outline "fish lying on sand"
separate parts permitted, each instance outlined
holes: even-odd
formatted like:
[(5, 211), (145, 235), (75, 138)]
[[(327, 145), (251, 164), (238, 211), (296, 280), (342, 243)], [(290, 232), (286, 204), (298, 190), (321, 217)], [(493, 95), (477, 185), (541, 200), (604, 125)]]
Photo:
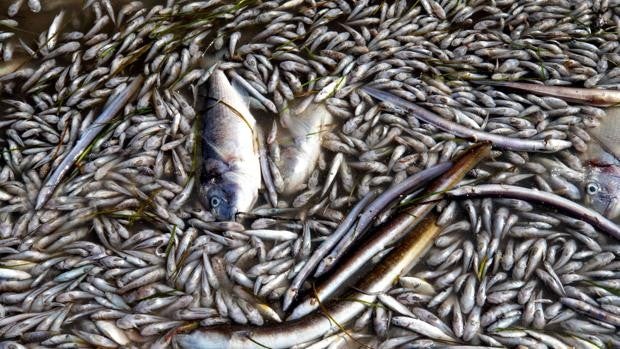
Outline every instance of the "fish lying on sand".
[(200, 198), (204, 206), (209, 208), (217, 220), (233, 220), (238, 212), (245, 212), (251, 209), (257, 198), (261, 180), (261, 175), (255, 135), (256, 122), (238, 89), (232, 85), (221, 70), (215, 70), (209, 79), (206, 108), (203, 120), (202, 137), (203, 165), (201, 170)]

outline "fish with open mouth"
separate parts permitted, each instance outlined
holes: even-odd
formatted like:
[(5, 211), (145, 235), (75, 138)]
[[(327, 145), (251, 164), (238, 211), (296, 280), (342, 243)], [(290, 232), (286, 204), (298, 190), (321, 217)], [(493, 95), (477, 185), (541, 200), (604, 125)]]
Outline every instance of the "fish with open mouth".
[(200, 177), (199, 197), (204, 206), (209, 208), (216, 219), (229, 221), (234, 220), (237, 213), (249, 211), (257, 200), (259, 188), (261, 184), (261, 176), (256, 138), (256, 121), (250, 111), (248, 106), (238, 88), (232, 85), (222, 70), (216, 69), (209, 78), (208, 85), (206, 108), (202, 123), (202, 156), (203, 160)]

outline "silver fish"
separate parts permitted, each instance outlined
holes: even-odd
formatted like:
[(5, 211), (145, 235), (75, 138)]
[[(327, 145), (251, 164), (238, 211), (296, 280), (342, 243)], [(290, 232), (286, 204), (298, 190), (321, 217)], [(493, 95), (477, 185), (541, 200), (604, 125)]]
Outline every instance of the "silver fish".
[(551, 96), (563, 99), (568, 101), (593, 105), (598, 106), (612, 106), (617, 104), (620, 99), (620, 92), (613, 90), (605, 90), (567, 87), (549, 86), (537, 84), (499, 81), (486, 81), (476, 81), (475, 83), (480, 84), (505, 87), (515, 89), (545, 96)]
[(133, 98), (144, 78), (142, 76), (138, 76), (120, 93), (113, 98), (91, 126), (82, 133), (79, 139), (74, 146), (54, 171), (47, 179), (45, 183), (41, 188), (36, 200), (36, 209), (42, 208), (51, 196), (63, 177), (73, 164), (87, 147), (124, 106)]
[(215, 70), (209, 79), (207, 100), (207, 107), (203, 121), (202, 136), (203, 164), (201, 171), (200, 198), (204, 206), (209, 207), (214, 216), (220, 220), (233, 220), (238, 212), (246, 212), (250, 210), (257, 199), (260, 182), (260, 168), (255, 133), (256, 122), (242, 96), (237, 88), (232, 86), (222, 70)]
[(589, 165), (584, 182), (585, 202), (586, 205), (601, 213), (606, 217), (612, 220), (620, 216), (620, 166), (616, 165), (605, 165), (603, 166)]
[(332, 116), (323, 103), (308, 106), (301, 113), (297, 113), (294, 109), (290, 108), (280, 113), (280, 121), (286, 130), (280, 130), (276, 141), (280, 149), (280, 156), (274, 162), (284, 180), (282, 191), (285, 195), (295, 193), (303, 189), (318, 160), (322, 136), (332, 121)]
[(589, 159), (593, 159), (600, 163), (607, 164), (613, 164), (620, 165), (620, 137), (618, 132), (620, 132), (620, 122), (617, 121), (620, 116), (620, 107), (616, 107), (605, 109), (605, 115), (600, 121), (599, 125), (589, 130), (588, 132), (595, 142), (590, 142), (585, 156)]
[(541, 191), (536, 191), (517, 186), (498, 184), (482, 184), (484, 185), (464, 186), (448, 191), (447, 195), (451, 197), (470, 197), (479, 196), (494, 197), (501, 196), (505, 198), (510, 197), (532, 202), (534, 201), (549, 206), (554, 206), (566, 212), (570, 212), (574, 216), (595, 226), (604, 232), (616, 238), (620, 238), (620, 227), (616, 224), (602, 215), (579, 204), (555, 194)]
[(589, 130), (588, 133), (592, 137), (592, 141), (588, 143), (587, 151), (582, 156), (587, 168), (585, 177), (583, 183), (583, 187), (585, 195), (585, 204), (591, 207), (605, 216), (610, 219), (614, 219), (620, 216), (620, 139), (617, 134), (620, 130), (620, 122), (618, 122), (618, 116), (620, 116), (620, 109), (619, 107), (605, 109), (605, 115), (601, 120), (599, 125)]

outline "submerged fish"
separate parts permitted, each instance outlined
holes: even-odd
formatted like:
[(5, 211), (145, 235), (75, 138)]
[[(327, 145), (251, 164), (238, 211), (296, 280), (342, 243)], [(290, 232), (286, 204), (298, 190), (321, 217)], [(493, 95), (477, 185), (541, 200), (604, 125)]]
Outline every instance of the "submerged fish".
[(200, 198), (203, 204), (210, 209), (217, 220), (233, 220), (238, 212), (248, 211), (256, 201), (260, 184), (261, 175), (255, 135), (256, 121), (250, 112), (247, 104), (237, 88), (233, 87), (225, 75), (221, 70), (215, 70), (209, 79), (208, 85), (207, 104), (203, 120), (202, 137), (203, 165), (201, 169)]
[(319, 157), (321, 142), (323, 136), (332, 122), (332, 116), (323, 103), (309, 105), (300, 113), (296, 113), (294, 109), (289, 108), (280, 114), (280, 122), (284, 129), (278, 131), (277, 140), (270, 146), (279, 148), (278, 154), (273, 160), (283, 180), (283, 187), (277, 189), (284, 194), (294, 193), (303, 189), (309, 177), (316, 165)]

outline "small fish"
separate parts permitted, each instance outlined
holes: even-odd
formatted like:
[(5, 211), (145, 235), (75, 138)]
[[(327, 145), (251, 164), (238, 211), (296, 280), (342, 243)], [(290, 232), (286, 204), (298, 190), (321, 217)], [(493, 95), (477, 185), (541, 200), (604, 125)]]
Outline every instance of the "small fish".
[(296, 113), (295, 109), (288, 108), (280, 114), (280, 122), (286, 129), (279, 131), (276, 141), (280, 149), (280, 157), (274, 161), (284, 181), (282, 191), (285, 195), (295, 193), (303, 189), (310, 175), (315, 168), (319, 157), (321, 140), (332, 121), (332, 116), (323, 103), (308, 106), (300, 113)]
[(581, 156), (582, 161), (587, 165), (587, 171), (583, 181), (583, 186), (585, 194), (585, 204), (610, 219), (614, 219), (620, 216), (620, 205), (619, 201), (620, 187), (620, 138), (618, 134), (620, 130), (620, 124), (617, 120), (620, 115), (620, 107), (615, 107), (620, 101), (620, 94), (614, 90), (606, 90), (562, 87), (510, 82), (480, 81), (475, 83), (512, 88), (527, 91), (531, 93), (555, 97), (568, 101), (610, 107), (605, 110), (605, 116), (600, 120), (600, 124), (588, 131), (593, 141), (589, 143), (587, 149)]
[(447, 120), (436, 114), (414, 103), (412, 103), (389, 92), (378, 90), (367, 86), (360, 89), (369, 95), (381, 101), (414, 113), (415, 117), (420, 120), (431, 124), (456, 136), (473, 140), (491, 142), (495, 147), (509, 150), (535, 152), (555, 152), (566, 149), (572, 146), (571, 142), (561, 139), (554, 139), (552, 138), (543, 140), (537, 139), (525, 139), (509, 137), (483, 131), (472, 129), (464, 125)]
[(94, 122), (85, 130), (81, 133), (80, 138), (58, 166), (46, 180), (39, 192), (36, 201), (35, 209), (41, 209), (52, 195), (58, 185), (77, 159), (82, 155), (85, 150), (110, 121), (124, 108), (135, 95), (144, 79), (141, 75), (133, 80), (128, 86), (112, 98)]
[(256, 122), (238, 89), (230, 84), (229, 80), (221, 70), (215, 70), (209, 80), (208, 85), (207, 106), (203, 120), (202, 137), (203, 162), (200, 187), (200, 198), (204, 206), (209, 208), (217, 220), (233, 220), (238, 212), (246, 212), (250, 210), (257, 199), (261, 176), (255, 128)]
[(398, 214), (387, 223), (383, 225), (376, 231), (355, 250), (337, 265), (329, 277), (322, 279), (321, 283), (317, 284), (312, 296), (306, 297), (292, 312), (288, 320), (298, 319), (317, 309), (320, 303), (330, 297), (342, 287), (343, 283), (355, 274), (378, 253), (385, 249), (389, 244), (402, 238), (406, 234), (409, 227), (418, 223), (437, 205), (437, 199), (439, 194), (453, 187), (473, 168), (490, 153), (491, 147), (490, 143), (485, 142), (474, 144), (464, 152), (454, 161), (454, 165), (441, 176), (435, 179), (426, 187), (421, 196), (429, 201), (420, 205), (415, 205), (408, 207)]
[[(359, 316), (366, 309), (367, 305), (373, 303), (379, 294), (385, 293), (399, 277), (406, 275), (420, 259), (441, 229), (436, 223), (436, 215), (430, 213), (414, 227), (407, 227), (410, 231), (388, 255), (368, 273), (356, 286), (357, 292), (350, 293), (344, 300), (328, 304), (325, 310), (330, 316), (326, 316), (321, 312), (316, 312), (295, 322), (262, 326), (210, 327), (201, 327), (186, 333), (180, 332), (174, 335), (174, 343), (181, 348), (288, 348), (323, 336), (333, 327), (333, 323), (344, 324)], [(412, 319), (409, 323), (415, 323), (425, 335), (431, 334), (446, 341), (454, 341), (454, 338), (422, 320)]]
[(596, 227), (603, 232), (620, 240), (620, 226), (599, 213), (571, 200), (550, 192), (534, 190), (518, 186), (501, 184), (480, 184), (482, 185), (464, 186), (451, 190), (446, 193), (449, 197), (495, 197), (500, 196), (504, 198), (511, 198), (531, 202), (537, 202), (543, 205), (554, 207), (571, 214), (575, 217), (588, 223)]

